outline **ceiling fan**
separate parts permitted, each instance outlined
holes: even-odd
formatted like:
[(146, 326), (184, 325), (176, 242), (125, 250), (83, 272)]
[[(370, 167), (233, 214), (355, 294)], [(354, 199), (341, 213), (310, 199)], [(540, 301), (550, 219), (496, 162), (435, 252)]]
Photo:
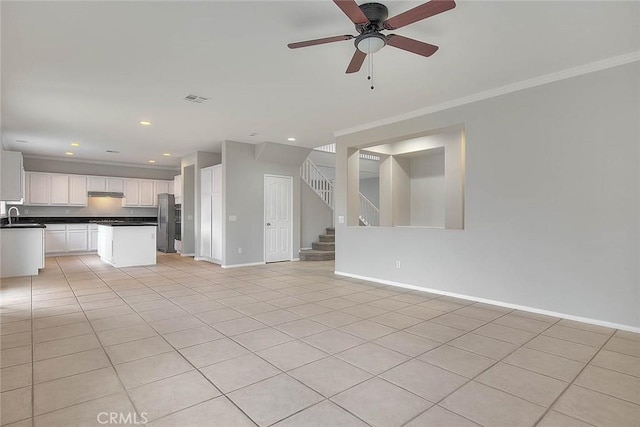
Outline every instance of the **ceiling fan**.
[(380, 32), (386, 30), (394, 30), (447, 11), (455, 7), (455, 0), (433, 0), (388, 19), (388, 10), (385, 5), (378, 3), (366, 3), (359, 5), (353, 0), (332, 0), (354, 24), (359, 36), (343, 35), (287, 44), (289, 48), (293, 49), (347, 40), (355, 39), (356, 50), (347, 68), (346, 73), (354, 73), (359, 71), (367, 55), (378, 51), (387, 45), (423, 56), (428, 57), (432, 55), (438, 50), (438, 46), (433, 45), (409, 38), (394, 34), (385, 35)]

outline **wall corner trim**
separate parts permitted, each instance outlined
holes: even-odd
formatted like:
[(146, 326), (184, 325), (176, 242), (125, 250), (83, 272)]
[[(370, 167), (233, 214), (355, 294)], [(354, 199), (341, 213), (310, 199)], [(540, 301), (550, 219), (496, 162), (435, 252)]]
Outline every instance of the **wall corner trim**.
[(554, 82), (595, 72), (635, 62), (640, 61), (640, 51), (634, 51), (629, 53), (612, 57), (545, 75), (522, 81), (509, 84), (467, 96), (391, 117), (341, 130), (337, 130), (333, 134), (334, 138), (340, 137), (359, 132), (407, 120), (483, 100)]
[(493, 300), (460, 294), (429, 288), (421, 287), (413, 285), (392, 281), (338, 271), (336, 270), (334, 274), (340, 276), (363, 280), (408, 289), (427, 292), (471, 301), (478, 302), (540, 314), (581, 322), (594, 325), (627, 331), (631, 332), (640, 333), (640, 327), (637, 327), (605, 321), (556, 312)]

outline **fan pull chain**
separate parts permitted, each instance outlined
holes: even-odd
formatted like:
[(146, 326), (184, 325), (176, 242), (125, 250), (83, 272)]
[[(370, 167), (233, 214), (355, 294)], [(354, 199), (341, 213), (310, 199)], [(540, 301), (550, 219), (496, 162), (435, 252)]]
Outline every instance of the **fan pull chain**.
[(370, 89), (374, 91), (373, 67), (373, 54), (369, 54), (369, 76), (366, 78), (371, 81), (371, 85)]

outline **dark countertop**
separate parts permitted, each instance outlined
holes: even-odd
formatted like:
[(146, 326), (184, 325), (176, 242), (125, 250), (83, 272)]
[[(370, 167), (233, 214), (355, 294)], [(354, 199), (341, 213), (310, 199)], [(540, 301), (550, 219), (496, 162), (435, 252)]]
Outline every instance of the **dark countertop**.
[(141, 226), (157, 226), (157, 223), (153, 222), (142, 222), (132, 221), (128, 221), (126, 222), (97, 222), (97, 225), (116, 227)]
[[(16, 221), (14, 218), (14, 223), (23, 224), (74, 224), (95, 223), (107, 221), (141, 222), (157, 222), (157, 217), (112, 217), (106, 216), (84, 217), (32, 217), (20, 216)], [(4, 225), (8, 223), (8, 218), (2, 218), (0, 225)]]
[(0, 225), (0, 229), (25, 229), (42, 228), (46, 228), (45, 225), (41, 224), (33, 223), (21, 223), (15, 224), (15, 223), (10, 225), (8, 224), (4, 224)]

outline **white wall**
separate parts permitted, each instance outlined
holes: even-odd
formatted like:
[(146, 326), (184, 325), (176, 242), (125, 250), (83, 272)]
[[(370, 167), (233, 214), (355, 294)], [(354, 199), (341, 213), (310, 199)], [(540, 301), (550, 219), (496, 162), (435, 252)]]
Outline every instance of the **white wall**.
[(82, 161), (72, 161), (52, 159), (35, 158), (27, 156), (23, 158), (24, 169), (27, 171), (57, 173), (88, 175), (122, 177), (146, 179), (172, 180), (175, 175), (179, 174), (179, 168), (141, 167), (131, 166), (115, 165), (100, 163), (94, 163)]
[(325, 234), (325, 228), (333, 226), (333, 211), (306, 183), (301, 182), (300, 186), (301, 194), (301, 213), (300, 217), (301, 225), (301, 237), (300, 248), (311, 248), (313, 242), (318, 240), (320, 234)]
[[(336, 271), (524, 306), (640, 328), (640, 272), (639, 268), (640, 204), (639, 151), (640, 83), (640, 64), (636, 62), (496, 97), (400, 122), (338, 137), (336, 215), (347, 215), (347, 168), (349, 148), (373, 142), (383, 144), (400, 138), (454, 125), (464, 125), (466, 146), (465, 230), (374, 227), (350, 227), (337, 223)], [(402, 269), (395, 269), (395, 260), (401, 261)]]
[[(290, 164), (287, 159), (282, 159), (284, 163), (264, 162), (255, 159), (255, 145), (229, 141), (224, 141), (222, 153), (223, 176), (224, 220), (223, 265), (232, 265), (264, 262), (264, 175), (268, 174), (293, 177), (293, 258), (297, 258), (300, 247), (300, 164)], [(233, 222), (228, 221), (228, 216), (236, 216), (237, 220)], [(290, 150), (305, 150), (300, 147), (290, 147)], [(243, 253), (238, 255), (238, 248), (243, 248)]]
[(415, 226), (438, 227), (444, 228), (445, 224), (445, 156), (444, 149), (431, 153), (419, 155), (410, 158), (411, 203), (410, 212), (410, 225)]
[(182, 254), (193, 254), (199, 257), (200, 239), (200, 169), (221, 163), (222, 156), (220, 153), (204, 152), (199, 151), (182, 157), (181, 162), (181, 173), (183, 177), (182, 206)]

